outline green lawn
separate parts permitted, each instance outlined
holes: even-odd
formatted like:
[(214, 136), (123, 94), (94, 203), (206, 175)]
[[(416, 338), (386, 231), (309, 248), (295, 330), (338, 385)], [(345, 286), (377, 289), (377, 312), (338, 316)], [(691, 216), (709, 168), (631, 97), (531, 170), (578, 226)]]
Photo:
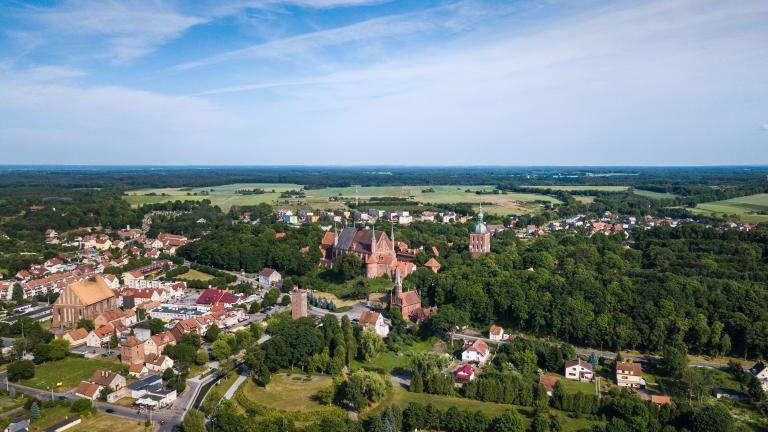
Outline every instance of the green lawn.
[[(83, 418), (81, 423), (69, 430), (75, 432), (123, 432), (146, 431), (142, 422), (132, 420), (117, 416), (99, 412), (92, 416)], [(45, 408), (41, 410), (42, 417), (38, 420), (33, 422), (30, 430), (34, 432), (43, 430), (68, 417), (77, 415), (70, 410), (68, 406), (57, 406), (50, 408)]]
[(197, 280), (206, 281), (215, 277), (211, 275), (206, 273), (204, 273), (194, 269), (190, 269), (189, 271), (177, 277), (180, 279), (187, 280)]
[(373, 362), (362, 362), (357, 360), (353, 360), (351, 366), (351, 370), (356, 370), (367, 366), (387, 373), (391, 373), (394, 369), (408, 367), (410, 363), (410, 358), (414, 353), (431, 351), (434, 345), (438, 342), (438, 338), (431, 338), (424, 341), (420, 341), (411, 346), (405, 347), (404, 352), (396, 353), (389, 351), (382, 352)]
[[(356, 290), (356, 285), (362, 281), (366, 283), (368, 288), (368, 293), (384, 293), (389, 292), (392, 288), (392, 281), (386, 278), (382, 278), (366, 279), (362, 276), (342, 283), (338, 283), (333, 280), (333, 272), (328, 269), (317, 267), (301, 279), (300, 286), (319, 292), (318, 296), (328, 298), (329, 296), (324, 294), (330, 294), (338, 298), (345, 300), (354, 300), (352, 304), (360, 300), (352, 298)], [(340, 307), (339, 302), (335, 306)], [(344, 305), (350, 305), (345, 302)]]
[[(307, 376), (303, 374), (290, 374), (281, 373), (272, 375), (270, 383), (265, 387), (256, 386), (250, 378), (241, 384), (241, 389), (247, 398), (259, 404), (272, 408), (288, 411), (307, 411), (328, 408), (314, 400), (314, 396), (322, 389), (332, 384), (332, 378), (328, 376)], [(221, 393), (226, 392), (223, 387)]]
[(698, 204), (693, 210), (700, 213), (711, 213), (731, 215), (734, 214), (739, 216), (743, 221), (754, 223), (768, 221), (768, 214), (757, 214), (757, 212), (768, 212), (768, 194), (764, 193), (718, 201)]
[[(20, 381), (20, 384), (41, 389), (48, 389), (54, 385), (54, 391), (64, 391), (76, 387), (81, 381), (89, 378), (96, 369), (103, 369), (117, 371), (122, 369), (123, 365), (118, 362), (114, 359), (109, 360), (105, 359), (88, 359), (72, 356), (55, 362), (47, 362), (35, 367), (35, 375), (32, 379)], [(56, 387), (57, 383), (62, 383), (61, 387)]]
[[(126, 193), (125, 198), (130, 204), (136, 206), (149, 203), (158, 203), (179, 200), (198, 200), (209, 199), (215, 205), (219, 205), (226, 212), (234, 205), (252, 205), (262, 203), (295, 207), (302, 207), (332, 209), (344, 206), (343, 201), (357, 197), (362, 200), (374, 197), (399, 197), (411, 199), (417, 203), (443, 204), (463, 202), (476, 203), (494, 203), (484, 208), (488, 213), (530, 213), (540, 209), (533, 201), (559, 202), (556, 198), (534, 193), (513, 193), (493, 195), (477, 195), (474, 191), (492, 191), (494, 186), (441, 185), (423, 186), (379, 186), (361, 187), (356, 191), (354, 187), (338, 188), (327, 188), (305, 191), (306, 198), (294, 198), (290, 199), (280, 198), (280, 192), (301, 189), (301, 185), (291, 184), (268, 184), (250, 183), (248, 184), (234, 184), (202, 188), (164, 188), (133, 190)], [(233, 192), (238, 189), (252, 189), (259, 188), (269, 192), (258, 195), (238, 195)], [(431, 187), (435, 192), (422, 192)], [(206, 191), (209, 195), (199, 195)]]

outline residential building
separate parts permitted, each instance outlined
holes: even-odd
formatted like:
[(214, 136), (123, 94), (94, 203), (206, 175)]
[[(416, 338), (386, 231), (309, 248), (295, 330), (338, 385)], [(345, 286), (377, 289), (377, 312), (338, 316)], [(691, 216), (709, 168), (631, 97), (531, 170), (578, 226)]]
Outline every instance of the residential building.
[(760, 382), (762, 386), (764, 391), (768, 392), (768, 366), (765, 362), (761, 360), (756, 363), (751, 369), (750, 367), (750, 373)]
[(642, 378), (642, 367), (640, 363), (626, 362), (618, 362), (616, 365), (616, 380), (619, 387), (639, 388), (646, 384)]
[(230, 290), (221, 290), (213, 288), (208, 288), (201, 293), (197, 300), (197, 304), (210, 306), (217, 304), (234, 304), (242, 301), (242, 298), (237, 295)]
[(366, 328), (372, 328), (377, 334), (383, 338), (387, 337), (390, 330), (389, 326), (384, 322), (384, 318), (380, 313), (366, 310), (361, 313), (359, 320), (360, 325)]
[(504, 331), (503, 327), (494, 324), (494, 325), (491, 326), (489, 330), (489, 334), (488, 338), (493, 341), (499, 341), (503, 340), (504, 336)]
[(102, 347), (106, 345), (110, 342), (112, 335), (115, 331), (115, 327), (111, 324), (108, 324), (95, 329), (88, 333), (86, 341), (86, 346), (91, 347)]
[(434, 273), (438, 273), (441, 268), (441, 264), (434, 258), (431, 258), (423, 265), (433, 271)]
[(274, 286), (278, 286), (282, 280), (281, 274), (276, 270), (269, 268), (263, 268), (259, 274), (259, 284), (262, 288), (266, 289), (270, 288)]
[(89, 333), (85, 328), (78, 328), (78, 329), (70, 331), (64, 334), (62, 338), (69, 341), (71, 347), (86, 344)]
[(29, 432), (30, 424), (30, 418), (26, 416), (14, 417), (5, 428), (2, 432)]
[(126, 378), (116, 373), (111, 371), (100, 370), (96, 369), (93, 373), (89, 381), (103, 387), (109, 387), (114, 390), (118, 390), (126, 386)]
[(81, 381), (81, 382), (75, 390), (75, 396), (91, 400), (96, 400), (99, 396), (100, 392), (103, 387), (95, 383), (85, 381)]
[(458, 367), (455, 371), (455, 377), (457, 381), (463, 382), (467, 382), (471, 381), (475, 379), (475, 373), (476, 369), (473, 365), (466, 363), (468, 364), (463, 364)]
[(151, 354), (157, 355), (161, 355), (166, 346), (171, 345), (175, 345), (176, 340), (171, 332), (167, 331), (153, 336), (145, 340), (144, 347), (144, 352), (147, 356)]
[(485, 362), (490, 357), (490, 349), (485, 341), (481, 339), (477, 339), (471, 342), (466, 342), (463, 348), (462, 357), (462, 361), (467, 362), (472, 362), (480, 364)]
[(154, 372), (161, 373), (174, 365), (174, 361), (169, 357), (164, 355), (150, 354), (145, 357), (145, 366), (149, 372)]
[(61, 293), (54, 304), (52, 311), (52, 328), (73, 328), (80, 319), (93, 319), (103, 312), (117, 308), (117, 297), (101, 276), (92, 276), (83, 280), (69, 284)]
[(594, 369), (593, 365), (579, 358), (565, 362), (565, 370), (564, 374), (567, 379), (573, 380), (577, 380), (581, 382), (586, 381), (591, 381), (594, 376)]
[(554, 387), (559, 379), (558, 377), (549, 375), (539, 375), (539, 384), (545, 388), (547, 395), (551, 397), (553, 394)]

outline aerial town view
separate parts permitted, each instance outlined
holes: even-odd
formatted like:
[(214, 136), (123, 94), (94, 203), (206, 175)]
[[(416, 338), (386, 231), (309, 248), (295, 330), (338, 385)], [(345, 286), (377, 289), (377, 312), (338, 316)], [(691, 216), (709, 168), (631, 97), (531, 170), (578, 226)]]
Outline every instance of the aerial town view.
[(768, 424), (768, 2), (699, 0), (195, 0), (0, 0), (0, 431), (14, 432), (766, 432)]

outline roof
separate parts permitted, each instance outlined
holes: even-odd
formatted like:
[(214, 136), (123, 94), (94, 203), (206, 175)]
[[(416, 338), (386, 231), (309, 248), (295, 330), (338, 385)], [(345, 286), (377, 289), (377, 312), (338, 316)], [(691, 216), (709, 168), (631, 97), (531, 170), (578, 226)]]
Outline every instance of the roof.
[(335, 237), (333, 232), (329, 231), (326, 231), (321, 241), (321, 245), (328, 246), (333, 245)]
[(541, 375), (539, 378), (539, 384), (540, 384), (545, 387), (545, 389), (549, 392), (553, 391), (554, 387), (555, 384), (559, 381), (559, 377), (548, 375)]
[(381, 316), (378, 312), (375, 312), (366, 310), (361, 313), (359, 320), (359, 323), (362, 325), (370, 324), (371, 325), (375, 325)]
[(134, 347), (142, 344), (144, 343), (134, 336), (129, 336), (122, 344), (123, 347)]
[(628, 371), (628, 375), (634, 375), (638, 376), (642, 375), (642, 367), (640, 363), (634, 363), (620, 362), (616, 364), (616, 370)]
[(110, 386), (115, 379), (119, 376), (116, 372), (102, 370), (96, 369), (93, 373), (90, 379), (90, 382), (95, 383), (102, 386)]
[(164, 355), (157, 355), (152, 353), (147, 356), (145, 360), (145, 363), (151, 364), (155, 366), (162, 366), (166, 361), (167, 357)]
[(78, 329), (68, 332), (67, 335), (74, 341), (82, 340), (83, 339), (87, 338), (88, 334), (88, 331), (84, 328), (78, 328)]
[(131, 364), (129, 368), (129, 373), (140, 373), (145, 370), (145, 366), (141, 364)]
[(768, 367), (765, 362), (761, 360), (756, 363), (751, 369), (750, 367), (750, 372), (754, 375), (760, 374), (760, 373)]
[(481, 339), (477, 339), (466, 346), (464, 351), (474, 351), (478, 353), (482, 356), (484, 356), (488, 353), (489, 349), (488, 344)]
[(585, 361), (580, 358), (579, 358), (565, 362), (565, 368), (569, 368), (578, 365), (592, 372), (594, 371), (593, 366), (591, 363)]
[(154, 375), (149, 375), (134, 382), (128, 385), (127, 387), (132, 390), (140, 390), (150, 386), (156, 385), (162, 382), (160, 376), (153, 374)]
[(230, 291), (226, 290), (220, 290), (212, 288), (208, 288), (201, 293), (197, 300), (197, 304), (204, 304), (227, 303), (235, 303), (240, 299)]
[(81, 381), (81, 382), (76, 389), (74, 393), (88, 397), (93, 397), (99, 390), (99, 385), (91, 382)]
[(651, 395), (651, 402), (658, 404), (671, 404), (672, 402), (670, 397), (665, 395)]
[(489, 330), (489, 333), (495, 335), (502, 335), (503, 333), (503, 328), (500, 326), (494, 324), (494, 325), (491, 326)]
[(276, 272), (276, 270), (271, 268), (265, 268), (260, 271), (260, 276), (269, 277), (274, 273)]
[(114, 297), (114, 293), (103, 278), (99, 276), (94, 276), (77, 282), (72, 283), (68, 287), (79, 299), (83, 305), (91, 305), (110, 298)]
[(56, 431), (66, 429), (65, 426), (81, 423), (81, 419), (79, 415), (74, 415), (76, 416), (69, 417), (63, 420), (58, 422), (51, 426), (47, 429), (45, 429), (46, 432), (51, 431)]
[(96, 329), (94, 331), (97, 337), (101, 338), (105, 337), (115, 331), (115, 327), (111, 324), (107, 324)]
[(433, 258), (430, 258), (424, 265), (425, 267), (432, 268), (438, 268), (438, 270), (441, 266), (439, 262)]

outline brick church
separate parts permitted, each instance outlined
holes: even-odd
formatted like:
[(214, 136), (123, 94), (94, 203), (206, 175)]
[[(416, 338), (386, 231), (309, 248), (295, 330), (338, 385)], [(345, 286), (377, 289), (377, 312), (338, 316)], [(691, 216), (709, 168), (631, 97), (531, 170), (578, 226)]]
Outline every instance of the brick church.
[(473, 258), (477, 258), (484, 254), (491, 252), (491, 235), (484, 221), (484, 215), (482, 211), (482, 205), (477, 215), (477, 222), (473, 227), (469, 235), (469, 252)]
[(339, 232), (327, 232), (321, 245), (321, 249), (324, 253), (324, 258), (330, 261), (343, 254), (352, 253), (357, 255), (363, 260), (365, 267), (365, 274), (367, 278), (375, 278), (384, 275), (391, 276), (398, 267), (399, 262), (393, 241), (389, 238), (385, 232), (372, 229), (360, 229), (353, 227), (345, 227)]

